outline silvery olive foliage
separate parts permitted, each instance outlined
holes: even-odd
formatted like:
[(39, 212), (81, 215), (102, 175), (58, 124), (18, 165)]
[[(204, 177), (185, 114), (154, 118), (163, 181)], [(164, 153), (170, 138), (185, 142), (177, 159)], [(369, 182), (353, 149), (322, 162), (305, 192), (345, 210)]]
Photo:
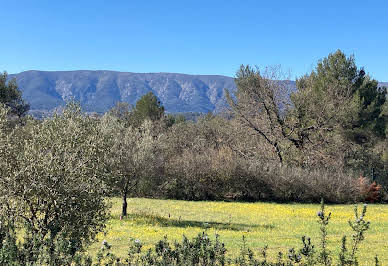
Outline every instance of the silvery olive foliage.
[(145, 120), (141, 126), (137, 127), (128, 125), (113, 115), (107, 114), (101, 119), (101, 129), (105, 136), (106, 143), (109, 147), (104, 154), (104, 159), (110, 176), (106, 180), (112, 190), (120, 193), (123, 199), (123, 208), (122, 215), (127, 216), (127, 205), (126, 201), (129, 194), (134, 195), (135, 190), (139, 187), (142, 177), (148, 176), (152, 176), (153, 172), (152, 169), (158, 165), (158, 162), (155, 160), (157, 155), (157, 137), (153, 135), (152, 129), (153, 125), (151, 121)]
[[(1, 161), (0, 196), (0, 213), (1, 217), (11, 218), (18, 232), (23, 232), (20, 250), (25, 250), (19, 256), (20, 261), (35, 263), (55, 263), (49, 258), (60, 257), (64, 254), (72, 256), (89, 244), (95, 238), (96, 234), (103, 230), (108, 216), (108, 206), (104, 198), (105, 187), (101, 177), (104, 173), (102, 155), (105, 151), (103, 138), (96, 121), (82, 114), (79, 106), (75, 104), (69, 104), (63, 112), (42, 121), (30, 121), (22, 128), (17, 128), (12, 132), (6, 135), (1, 131), (0, 147)], [(0, 108), (0, 127), (4, 120), (4, 108)]]
[[(0, 155), (2, 159), (4, 156), (4, 154), (3, 154), (6, 150), (6, 134), (4, 129), (7, 119), (7, 109), (4, 105), (0, 103)], [(0, 166), (2, 166), (0, 169), (0, 171), (2, 171), (4, 170), (3, 165), (3, 160), (0, 160)], [(0, 174), (2, 174), (2, 172), (0, 172)]]

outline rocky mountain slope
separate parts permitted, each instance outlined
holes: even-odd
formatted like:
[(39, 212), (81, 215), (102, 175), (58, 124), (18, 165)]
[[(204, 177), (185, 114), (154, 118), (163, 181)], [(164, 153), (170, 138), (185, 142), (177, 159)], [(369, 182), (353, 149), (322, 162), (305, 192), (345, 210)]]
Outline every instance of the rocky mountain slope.
[[(48, 111), (65, 104), (66, 101), (72, 98), (80, 102), (86, 112), (106, 112), (119, 101), (134, 104), (140, 97), (150, 91), (156, 95), (168, 112), (200, 112), (204, 113), (220, 109), (224, 104), (224, 89), (235, 90), (236, 86), (232, 77), (213, 75), (193, 75), (170, 73), (138, 73), (107, 71), (93, 71), (82, 70), (78, 71), (27, 71), (17, 74), (9, 75), (9, 78), (16, 78), (18, 86), (22, 90), (24, 99), (31, 104), (31, 111)], [(289, 80), (289, 86), (295, 87), (295, 82)], [(380, 84), (388, 87), (388, 82)]]
[(12, 78), (16, 78), (18, 86), (23, 91), (23, 96), (31, 105), (31, 110), (50, 110), (65, 103), (69, 99), (73, 98), (81, 103), (85, 111), (94, 112), (104, 112), (113, 106), (116, 102), (121, 101), (133, 104), (143, 95), (151, 91), (158, 97), (168, 112), (204, 112), (213, 111), (221, 105), (225, 88), (235, 90), (234, 78), (224, 76), (210, 75), (192, 75), (168, 73), (136, 73), (105, 71), (28, 71), (8, 76)]

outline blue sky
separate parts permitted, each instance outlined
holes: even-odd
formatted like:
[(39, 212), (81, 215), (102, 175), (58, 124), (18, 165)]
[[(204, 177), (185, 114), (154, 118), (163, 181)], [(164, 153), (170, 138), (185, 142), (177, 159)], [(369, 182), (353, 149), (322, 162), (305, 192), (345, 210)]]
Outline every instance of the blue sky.
[(98, 69), (137, 72), (173, 72), (195, 74), (216, 74), (233, 76), (241, 63), (262, 66), (281, 65), (285, 72), (291, 71), (291, 79), (312, 71), (317, 61), (339, 48), (349, 54), (354, 54), (358, 66), (364, 66), (367, 72), (380, 81), (388, 81), (388, 1), (245, 1), (210, 1), (167, 1), (107, 1), (80, 1), (34, 1), (0, 0), (0, 71), (4, 70), (13, 73), (34, 69), (39, 70), (63, 70)]

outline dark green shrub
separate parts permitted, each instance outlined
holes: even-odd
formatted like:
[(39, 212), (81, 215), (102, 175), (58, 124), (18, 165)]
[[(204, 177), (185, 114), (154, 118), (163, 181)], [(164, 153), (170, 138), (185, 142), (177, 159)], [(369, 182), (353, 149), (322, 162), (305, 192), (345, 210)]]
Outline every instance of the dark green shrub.
[(203, 233), (190, 240), (184, 236), (182, 242), (178, 242), (170, 243), (166, 237), (156, 243), (153, 249), (142, 252), (142, 245), (139, 240), (132, 240), (129, 248), (128, 257), (123, 260), (117, 257), (110, 252), (110, 246), (107, 242), (103, 242), (103, 245), (97, 257), (97, 265), (159, 265), (157, 266), (171, 265), (226, 265), (227, 263), (225, 246), (220, 241), (217, 235), (214, 241), (210, 240), (207, 234)]

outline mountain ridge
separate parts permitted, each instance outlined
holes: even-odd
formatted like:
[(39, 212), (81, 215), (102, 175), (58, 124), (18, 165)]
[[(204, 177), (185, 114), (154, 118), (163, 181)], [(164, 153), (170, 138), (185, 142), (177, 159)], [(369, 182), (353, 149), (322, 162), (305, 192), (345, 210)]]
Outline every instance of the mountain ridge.
[[(168, 112), (196, 112), (205, 113), (220, 110), (225, 105), (224, 96), (224, 89), (235, 90), (234, 78), (221, 75), (204, 75), (177, 73), (161, 72), (142, 73), (105, 70), (81, 70), (59, 71), (30, 70), (14, 74), (9, 74), (9, 78), (16, 78), (17, 83), (23, 94), (23, 98), (31, 105), (31, 111), (49, 111), (65, 104), (67, 100), (72, 99), (78, 100), (85, 111), (102, 113), (108, 110), (118, 102), (127, 102), (134, 105), (141, 96), (151, 91), (156, 95)], [(287, 81), (288, 85), (295, 88), (295, 81)], [(387, 82), (379, 84), (388, 86)]]
[(98, 70), (52, 71), (31, 70), (15, 74), (11, 74), (8, 78), (15, 78), (19, 87), (23, 93), (23, 97), (31, 104), (31, 110), (50, 110), (62, 105), (70, 98), (78, 100), (86, 111), (105, 112), (117, 102), (122, 101), (134, 104), (144, 94), (151, 91), (160, 99), (168, 112), (205, 112), (214, 111), (222, 101), (224, 89), (235, 89), (234, 78), (220, 75), (195, 75), (175, 73), (141, 73)]

